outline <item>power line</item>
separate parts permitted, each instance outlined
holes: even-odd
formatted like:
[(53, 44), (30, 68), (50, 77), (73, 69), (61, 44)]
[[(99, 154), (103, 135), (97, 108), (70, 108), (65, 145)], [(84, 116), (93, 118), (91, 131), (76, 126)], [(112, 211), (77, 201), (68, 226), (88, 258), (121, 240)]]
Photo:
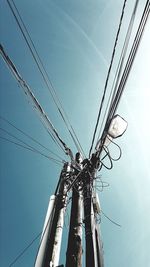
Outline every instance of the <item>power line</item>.
[(62, 162), (58, 160), (48, 156), (44, 154), (39, 151), (34, 149), (33, 147), (33, 149), (28, 146), (23, 145), (19, 143), (13, 141), (5, 137), (1, 136), (0, 137), (1, 139), (13, 144), (15, 144), (17, 146), (21, 147), (25, 149), (41, 155), (50, 160), (51, 161), (52, 161), (57, 164), (59, 165), (63, 163), (64, 162)]
[(0, 119), (7, 123), (8, 124), (21, 133), (30, 139), (34, 142), (39, 145), (46, 150), (54, 155), (58, 158), (63, 161), (64, 159), (62, 158), (54, 152), (48, 148), (43, 145), (38, 141), (30, 135), (24, 131), (15, 126), (14, 124), (7, 119), (1, 116), (0, 115)]
[(100, 106), (98, 115), (95, 128), (94, 131), (92, 142), (89, 153), (89, 157), (90, 157), (93, 147), (93, 146), (95, 139), (96, 134), (99, 122), (101, 113), (103, 106), (104, 102), (107, 89), (108, 82), (109, 80), (110, 74), (112, 67), (113, 63), (116, 50), (117, 42), (118, 44), (118, 39), (120, 32), (121, 27), (123, 19), (124, 13), (125, 8), (127, 0), (124, 0), (124, 1), (121, 14), (119, 25), (116, 37), (115, 42), (113, 49), (112, 55), (108, 71), (105, 84), (103, 92), (103, 94)]
[(135, 18), (138, 4), (139, 0), (136, 0), (135, 3), (131, 17), (128, 27), (127, 32), (125, 38), (124, 44), (122, 50), (119, 61), (116, 71), (115, 75), (111, 89), (110, 95), (108, 101), (106, 108), (101, 125), (98, 136), (97, 141), (97, 143), (100, 138), (100, 134), (102, 133), (102, 130), (106, 116), (107, 113), (112, 99), (113, 99), (116, 92), (117, 87), (119, 83), (120, 78), (123, 66), (124, 61), (127, 51), (131, 35)]
[(121, 227), (121, 225), (117, 223), (111, 219), (110, 220), (110, 216), (109, 218), (101, 209), (102, 214), (110, 221), (117, 226)]
[(118, 86), (115, 87), (112, 99), (110, 105), (107, 117), (105, 124), (104, 129), (101, 136), (100, 141), (101, 139), (101, 144), (99, 148), (97, 148), (97, 156), (100, 155), (101, 151), (103, 147), (106, 136), (108, 132), (109, 127), (112, 119), (116, 111), (118, 106), (125, 87), (126, 82), (128, 77), (136, 55), (144, 30), (150, 11), (150, 4), (149, 0), (147, 0), (145, 6), (136, 34), (126, 63), (123, 73)]
[(9, 266), (10, 267), (14, 265), (24, 254), (33, 244), (41, 235), (43, 233), (41, 232), (27, 245), (17, 257), (13, 260)]
[(110, 122), (114, 115), (118, 106), (120, 100), (128, 78), (130, 72), (136, 55), (144, 30), (146, 24), (150, 11), (150, 1), (148, 0), (147, 0), (139, 25), (130, 51), (121, 79), (119, 85), (117, 89), (115, 87), (115, 92), (116, 92), (111, 102), (111, 103), (108, 114), (103, 133), (101, 138), (103, 139), (109, 127)]
[[(78, 151), (82, 153), (85, 157), (85, 154), (82, 147), (80, 142), (76, 134), (74, 129), (69, 120), (68, 116), (65, 111), (59, 99), (55, 89), (46, 70), (38, 52), (26, 26), (15, 3), (13, 0), (11, 0), (13, 4), (14, 8), (13, 10), (13, 8), (9, 0), (7, 0), (8, 5), (13, 15), (22, 34), (27, 45), (36, 64), (39, 70), (51, 96), (57, 108), (59, 113), (61, 116), (74, 143)], [(18, 19), (17, 17), (18, 14)]]
[(51, 138), (56, 141), (65, 154), (69, 155), (71, 158), (72, 160), (72, 153), (65, 143), (59, 135), (57, 131), (54, 127), (52, 123), (40, 104), (32, 92), (30, 88), (23, 78), (22, 78), (17, 69), (11, 60), (5, 52), (1, 44), (0, 46), (0, 50), (2, 57), (13, 75), (23, 90), (34, 110), (35, 110), (44, 126), (47, 130), (50, 136), (54, 138)]

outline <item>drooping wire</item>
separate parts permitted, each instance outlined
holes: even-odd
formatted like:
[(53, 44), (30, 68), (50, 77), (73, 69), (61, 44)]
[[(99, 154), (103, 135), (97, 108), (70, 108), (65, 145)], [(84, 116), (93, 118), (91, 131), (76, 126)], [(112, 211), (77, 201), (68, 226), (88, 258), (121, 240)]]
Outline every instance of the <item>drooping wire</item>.
[(114, 59), (115, 54), (118, 41), (118, 39), (120, 32), (123, 19), (125, 7), (126, 5), (126, 1), (128, 0), (124, 0), (124, 1), (121, 14), (119, 25), (116, 37), (115, 42), (113, 49), (112, 55), (108, 71), (105, 84), (103, 92), (102, 100), (101, 101), (99, 110), (97, 119), (96, 124), (94, 131), (92, 142), (89, 153), (89, 158), (90, 158), (94, 143), (97, 130), (101, 114), (101, 113), (103, 106), (104, 102), (107, 89), (108, 82), (109, 80), (110, 74), (112, 67)]
[[(59, 99), (55, 89), (45, 68), (41, 58), (38, 52), (26, 26), (16, 5), (14, 1), (12, 0), (11, 1), (13, 4), (14, 8), (13, 9), (12, 5), (9, 0), (7, 0), (8, 5), (12, 13), (21, 32), (27, 45), (36, 64), (40, 73), (41, 73), (42, 77), (51, 96), (58, 110), (59, 114), (60, 114), (75, 145), (78, 151), (85, 156), (85, 154), (80, 142), (76, 134), (74, 129), (69, 120), (68, 116), (65, 111)], [(18, 15), (18, 19), (17, 17)]]
[(0, 136), (0, 139), (4, 140), (17, 146), (21, 147), (25, 149), (41, 155), (42, 156), (48, 159), (58, 165), (62, 164), (63, 162), (60, 161), (51, 157), (50, 157), (39, 151), (31, 148), (29, 147), (16, 142), (14, 142), (14, 141), (2, 136)]
[(64, 161), (64, 159), (62, 158), (54, 152), (42, 144), (30, 135), (24, 131), (15, 126), (14, 124), (7, 119), (1, 116), (0, 115), (0, 119), (7, 123), (7, 124), (11, 126), (15, 129), (21, 133), (25, 136), (27, 137), (34, 142), (49, 152), (54, 155), (61, 160)]
[(41, 235), (43, 233), (41, 232), (28, 244), (16, 258), (10, 263), (9, 267), (13, 266), (25, 253), (33, 244)]
[(127, 51), (131, 35), (134, 23), (135, 18), (138, 5), (139, 0), (136, 0), (135, 3), (131, 17), (128, 27), (123, 46), (119, 61), (116, 71), (115, 75), (111, 89), (110, 95), (108, 101), (106, 108), (101, 125), (98, 136), (97, 140), (97, 144), (100, 137), (101, 132), (102, 134), (102, 130), (106, 116), (106, 115), (108, 112), (109, 107), (111, 102), (111, 99), (113, 99), (116, 92), (117, 87), (119, 83), (120, 78), (123, 66), (123, 65)]
[[(115, 142), (111, 139), (110, 139), (108, 135), (107, 136), (107, 137), (113, 145), (115, 145), (119, 150), (119, 156), (117, 158), (113, 158), (110, 154), (110, 151), (109, 154), (110, 156), (113, 161), (117, 161), (121, 158), (122, 154), (122, 151), (120, 146)], [(107, 148), (109, 147), (106, 147), (104, 148), (108, 149), (109, 152), (109, 149)]]
[[(96, 185), (95, 183), (94, 188), (95, 188), (99, 191), (102, 192), (104, 189), (105, 188), (110, 186), (109, 183), (105, 182), (101, 180), (99, 180), (101, 181), (96, 181)], [(99, 182), (101, 183), (99, 184), (98, 182)]]
[(122, 226), (114, 221), (109, 217), (101, 210), (102, 214), (110, 221), (117, 226), (121, 227)]
[(72, 153), (60, 136), (47, 115), (34, 95), (31, 90), (27, 83), (25, 82), (19, 73), (17, 69), (11, 60), (5, 52), (1, 44), (0, 46), (0, 52), (2, 56), (3, 59), (7, 65), (13, 75), (23, 90), (23, 91), (28, 98), (28, 99), (34, 110), (35, 110), (39, 117), (42, 122), (46, 128), (50, 136), (53, 137), (65, 154), (69, 155), (72, 159)]
[[(99, 169), (100, 171), (103, 166), (107, 169), (110, 170), (113, 168), (113, 163), (108, 150), (107, 151), (104, 145), (103, 148), (106, 153), (106, 155), (101, 159), (100, 160), (101, 165)], [(104, 164), (103, 160), (107, 157), (108, 157), (110, 164), (110, 166), (108, 166), (105, 164)]]
[[(24, 254), (33, 244), (37, 239), (41, 236), (40, 244), (39, 244), (38, 248), (34, 262), (34, 267), (35, 265), (39, 251), (44, 237), (50, 221), (52, 217), (52, 213), (50, 214), (45, 227), (44, 230), (39, 233), (23, 250), (12, 262), (9, 266), (10, 267), (14, 265)], [(54, 210), (55, 208), (55, 203), (54, 205)]]

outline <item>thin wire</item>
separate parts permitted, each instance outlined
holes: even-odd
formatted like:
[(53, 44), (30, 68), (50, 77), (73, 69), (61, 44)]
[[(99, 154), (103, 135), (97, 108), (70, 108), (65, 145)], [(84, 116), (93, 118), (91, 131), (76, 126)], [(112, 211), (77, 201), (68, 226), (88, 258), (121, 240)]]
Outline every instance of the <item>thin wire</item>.
[[(104, 131), (108, 128), (111, 119), (115, 113), (119, 103), (121, 97), (130, 72), (132, 66), (141, 40), (142, 36), (150, 11), (150, 4), (149, 0), (147, 0), (139, 25), (136, 35), (134, 39), (132, 47), (129, 54), (125, 68), (121, 79), (119, 84), (117, 92), (113, 100), (112, 101), (109, 111), (107, 120), (105, 126)], [(103, 133), (104, 136), (104, 132)]]
[[(43, 233), (41, 237), (40, 244), (39, 244), (35, 259), (34, 263), (34, 267), (38, 256), (38, 255), (42, 242), (47, 229), (50, 221), (52, 217), (53, 214), (52, 215), (52, 211), (51, 214), (50, 214), (46, 225)], [(56, 204), (56, 202), (54, 202), (54, 206), (55, 205), (53, 208), (53, 212), (54, 212), (54, 208), (55, 208)]]
[(110, 159), (109, 154), (108, 156), (110, 161), (110, 167), (106, 166), (103, 162), (104, 161), (100, 161), (101, 163), (100, 169), (99, 169), (100, 171), (103, 166), (107, 169), (110, 170), (113, 168), (113, 164), (111, 158)]
[[(32, 146), (25, 142), (21, 139), (17, 137), (8, 131), (0, 127), (0, 130), (6, 133), (10, 136), (14, 138), (25, 145), (30, 148), (34, 151), (44, 155), (47, 156)], [(60, 162), (62, 161), (60, 161), (56, 159), (55, 158), (56, 161)], [(48, 155), (47, 157), (49, 157)]]
[[(122, 151), (120, 146), (115, 142), (108, 137), (108, 134), (107, 137), (110, 141), (110, 142), (116, 146), (117, 146), (117, 147), (119, 150), (119, 154), (118, 158), (114, 158), (110, 155), (110, 151), (109, 154), (110, 156), (113, 161), (117, 161), (121, 158), (122, 154)], [(109, 147), (104, 147), (107, 149), (108, 149), (109, 152), (109, 149), (107, 148)]]
[[(16, 5), (13, 0), (11, 0), (13, 4), (19, 18), (23, 26), (23, 28), (22, 27), (9, 0), (7, 0), (7, 2), (11, 11), (24, 38), (26, 43), (39, 70), (51, 96), (67, 128), (78, 151), (83, 153), (82, 154), (85, 156), (85, 154), (77, 136), (75, 132), (75, 131), (70, 123), (68, 116), (65, 111), (60, 101), (48, 74), (41, 59), (29, 32), (24, 22)], [(71, 131), (69, 130), (71, 129), (73, 133), (72, 135)], [(74, 134), (75, 138), (73, 135)], [(60, 108), (59, 106), (60, 104)], [(76, 137), (76, 141), (75, 140)]]
[(119, 25), (116, 37), (115, 42), (113, 49), (112, 55), (108, 71), (105, 84), (103, 92), (103, 94), (100, 106), (98, 115), (95, 128), (93, 136), (92, 142), (89, 153), (89, 159), (93, 148), (94, 143), (97, 130), (100, 118), (101, 113), (103, 106), (105, 98), (107, 87), (110, 75), (110, 74), (112, 67), (113, 63), (116, 50), (117, 42), (118, 44), (118, 39), (120, 32), (121, 27), (124, 14), (125, 7), (126, 5), (126, 1), (128, 0), (124, 0), (124, 1), (121, 14)]
[(14, 128), (18, 131), (20, 132), (27, 137), (37, 144), (41, 146), (41, 147), (45, 149), (49, 152), (56, 156), (58, 158), (63, 161), (64, 159), (60, 157), (60, 156), (55, 153), (48, 148), (43, 145), (38, 141), (30, 135), (24, 131), (15, 126), (14, 124), (7, 119), (1, 116), (0, 115), (0, 119), (4, 121)]
[(111, 219), (110, 220), (110, 216), (109, 218), (101, 209), (102, 214), (110, 221), (114, 224), (120, 227), (121, 227), (121, 225), (117, 223)]
[(87, 164), (85, 164), (85, 166), (83, 168), (77, 175), (73, 181), (68, 187), (67, 191), (68, 193), (71, 188), (72, 186), (73, 188), (73, 185), (77, 182), (80, 177), (81, 174), (83, 173), (87, 166)]
[(63, 141), (54, 127), (52, 123), (48, 117), (38, 101), (32, 92), (30, 88), (26, 82), (23, 79), (19, 73), (17, 69), (11, 60), (5, 52), (1, 44), (0, 46), (0, 51), (3, 58), (3, 59), (12, 73), (15, 78), (20, 85), (28, 99), (33, 108), (37, 113), (40, 119), (45, 126), (47, 130), (51, 137), (52, 137), (53, 134), (53, 137), (65, 154), (69, 155), (70, 157), (72, 156), (71, 151), (67, 146), (64, 141)]
[(128, 28), (125, 39), (121, 54), (117, 68), (113, 82), (111, 89), (110, 95), (108, 101), (106, 108), (101, 125), (99, 132), (98, 138), (97, 139), (97, 143), (100, 138), (100, 133), (101, 135), (103, 124), (104, 126), (104, 121), (106, 117), (106, 115), (108, 111), (111, 101), (111, 99), (113, 99), (119, 82), (123, 66), (124, 61), (127, 51), (131, 35), (135, 18), (136, 13), (139, 0), (136, 0), (135, 3), (131, 17), (128, 27)]
[(105, 138), (107, 134), (111, 120), (113, 117), (116, 111), (120, 101), (122, 95), (130, 72), (140, 43), (144, 30), (150, 11), (150, 4), (149, 0), (147, 0), (138, 28), (128, 57), (123, 74), (122, 75), (117, 91), (115, 87), (115, 95), (112, 100), (110, 106), (107, 117), (104, 129), (100, 140), (102, 140), (102, 144), (98, 151), (99, 155), (100, 155), (102, 149), (104, 144)]
[(39, 154), (55, 163), (55, 164), (60, 165), (64, 162), (60, 162), (60, 161), (50, 157), (44, 154), (39, 151), (36, 151), (36, 150), (18, 143), (11, 140), (2, 136), (0, 136), (1, 139), (13, 144), (15, 144), (17, 146), (21, 147), (25, 149), (33, 152)]
[(17, 257), (13, 260), (9, 266), (10, 267), (14, 265), (23, 255), (33, 244), (40, 236), (42, 233), (41, 231), (31, 242), (27, 245)]

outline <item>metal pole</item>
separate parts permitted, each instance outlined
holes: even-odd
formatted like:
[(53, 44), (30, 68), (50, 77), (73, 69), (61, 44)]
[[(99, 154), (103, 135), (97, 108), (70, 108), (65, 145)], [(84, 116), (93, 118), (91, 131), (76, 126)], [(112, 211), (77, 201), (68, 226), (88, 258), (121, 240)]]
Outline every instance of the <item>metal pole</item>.
[(68, 241), (68, 246), (66, 256), (66, 267), (81, 267), (82, 265), (82, 195), (80, 191), (79, 190), (79, 185), (77, 185), (77, 186), (73, 188), (72, 197), (72, 203), (71, 212), (70, 225)]

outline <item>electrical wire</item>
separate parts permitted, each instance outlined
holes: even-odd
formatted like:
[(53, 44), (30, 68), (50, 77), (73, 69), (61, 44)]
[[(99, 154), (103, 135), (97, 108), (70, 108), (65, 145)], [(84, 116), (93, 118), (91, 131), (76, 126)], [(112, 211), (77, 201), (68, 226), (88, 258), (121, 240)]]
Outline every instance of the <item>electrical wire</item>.
[(23, 91), (28, 98), (29, 101), (33, 108), (37, 113), (40, 119), (46, 128), (50, 136), (53, 137), (65, 154), (69, 155), (71, 158), (72, 160), (72, 153), (65, 143), (59, 135), (57, 131), (43, 109), (38, 101), (32, 92), (30, 88), (26, 82), (23, 79), (19, 73), (17, 69), (11, 60), (5, 52), (1, 44), (0, 47), (0, 52), (2, 56), (3, 59), (7, 65), (13, 75), (23, 90)]
[(130, 72), (140, 43), (144, 30), (146, 24), (150, 11), (150, 4), (149, 0), (147, 0), (139, 25), (130, 51), (125, 67), (124, 71), (115, 95), (111, 102), (111, 104), (109, 109), (108, 116), (106, 121), (104, 130), (102, 135), (102, 139), (104, 137), (109, 127), (110, 122), (113, 117), (115, 113), (122, 95)]
[(117, 146), (117, 147), (119, 150), (119, 156), (117, 158), (113, 158), (110, 154), (108, 147), (105, 146), (105, 147), (108, 151), (110, 156), (113, 161), (117, 161), (121, 158), (122, 154), (122, 152), (121, 148), (118, 144), (108, 137), (108, 134), (107, 137), (110, 141), (110, 142), (116, 146)]
[(21, 133), (25, 136), (27, 137), (34, 142), (49, 152), (54, 155), (61, 160), (63, 161), (65, 160), (51, 150), (43, 145), (38, 141), (30, 135), (24, 131), (15, 126), (14, 124), (7, 119), (2, 116), (0, 116), (0, 119), (7, 123), (8, 124)]
[(32, 241), (28, 244), (16, 258), (10, 263), (9, 267), (13, 266), (24, 254), (33, 244), (40, 236), (42, 233), (41, 231)]
[(110, 124), (113, 117), (116, 111), (118, 106), (125, 87), (126, 82), (128, 77), (136, 55), (144, 30), (150, 11), (150, 4), (149, 0), (147, 0), (145, 6), (139, 25), (133, 42), (127, 61), (121, 78), (119, 83), (118, 87), (114, 89), (113, 97), (111, 101), (107, 117), (105, 124), (104, 129), (101, 136), (100, 141), (101, 139), (101, 145), (97, 151), (97, 155), (100, 155), (101, 151), (102, 151), (105, 139), (107, 135)]
[(121, 225), (117, 223), (111, 219), (110, 220), (110, 216), (109, 218), (101, 209), (102, 214), (110, 221), (117, 226), (121, 227)]
[[(80, 142), (76, 134), (74, 129), (69, 120), (68, 116), (65, 111), (59, 99), (55, 89), (46, 70), (38, 52), (26, 26), (16, 5), (14, 1), (13, 0), (9, 1), (10, 0), (7, 0), (8, 5), (12, 13), (21, 32), (27, 45), (36, 64), (40, 73), (41, 73), (42, 77), (51, 96), (57, 108), (60, 115), (66, 126), (68, 131), (71, 136), (74, 143), (78, 151), (85, 156), (85, 154), (82, 147)], [(11, 2), (12, 2), (13, 3), (13, 7), (12, 5)], [(17, 17), (18, 15), (18, 19)]]
[(41, 155), (42, 156), (48, 159), (58, 165), (59, 165), (63, 166), (60, 164), (64, 163), (58, 160), (48, 156), (44, 154), (37, 150), (33, 149), (29, 147), (18, 143), (13, 141), (14, 140), (11, 140), (2, 136), (0, 136), (0, 139), (4, 140), (8, 142), (16, 145), (17, 146), (21, 147), (25, 149)]
[(123, 46), (119, 61), (116, 71), (115, 75), (111, 89), (110, 95), (108, 100), (107, 104), (103, 118), (99, 132), (97, 140), (97, 144), (100, 137), (101, 132), (102, 134), (102, 130), (106, 116), (106, 115), (108, 112), (109, 107), (112, 99), (113, 99), (116, 92), (117, 87), (119, 83), (120, 78), (123, 66), (123, 65), (127, 51), (131, 35), (134, 23), (135, 18), (138, 5), (139, 0), (136, 0), (135, 3), (131, 17), (128, 27)]
[[(36, 263), (40, 248), (43, 241), (43, 239), (45, 235), (47, 229), (51, 220), (51, 218), (52, 220), (55, 212), (55, 211), (57, 199), (56, 198), (56, 201), (54, 203), (53, 209), (50, 215), (49, 216), (47, 223), (41, 237), (40, 243), (38, 248), (34, 263), (34, 267), (35, 266), (35, 262)], [(55, 197), (57, 198), (57, 196)]]
[(78, 180), (80, 177), (82, 173), (83, 173), (87, 166), (87, 164), (85, 164), (85, 166), (83, 168), (77, 175), (73, 181), (70, 185), (71, 186), (68, 186), (67, 192), (71, 191), (70, 190)]
[(36, 263), (40, 248), (43, 241), (43, 239), (45, 235), (47, 229), (52, 217), (54, 214), (53, 215), (56, 206), (56, 202), (55, 200), (53, 209), (51, 213), (52, 214), (50, 214), (48, 219), (47, 222), (47, 223), (43, 232), (42, 233), (42, 234), (39, 246), (38, 247), (38, 248), (35, 259), (34, 264), (35, 267), (35, 263)]
[[(104, 145), (103, 146), (102, 145), (103, 149), (106, 153), (102, 158), (101, 160), (100, 158), (101, 167), (100, 165), (99, 172), (102, 168), (103, 167), (104, 167), (109, 170), (111, 170), (113, 167), (113, 163), (109, 153), (109, 152), (108, 148), (107, 151)], [(108, 157), (110, 162), (110, 167), (109, 167), (106, 165), (105, 165), (103, 161), (106, 157)]]
[(116, 37), (115, 42), (113, 49), (112, 55), (108, 71), (105, 84), (103, 92), (102, 100), (101, 101), (98, 115), (95, 128), (94, 131), (92, 142), (89, 153), (89, 158), (90, 158), (94, 143), (97, 130), (101, 114), (101, 113), (103, 106), (104, 102), (107, 89), (107, 87), (111, 71), (114, 59), (115, 54), (118, 41), (118, 39), (120, 32), (123, 19), (124, 13), (125, 8), (127, 0), (124, 0), (124, 1), (121, 14), (119, 25)]

